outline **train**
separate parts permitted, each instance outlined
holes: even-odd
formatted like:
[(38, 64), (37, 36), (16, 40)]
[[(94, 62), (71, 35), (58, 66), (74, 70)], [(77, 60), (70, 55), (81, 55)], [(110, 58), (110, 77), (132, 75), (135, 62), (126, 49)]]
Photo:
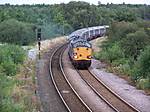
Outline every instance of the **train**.
[(91, 43), (90, 43), (87, 41), (83, 39), (78, 39), (69, 43), (69, 53), (68, 51), (69, 57), (70, 59), (73, 64), (76, 68), (84, 68), (82, 69), (87, 68), (91, 65), (92, 51), (92, 47)]
[(80, 38), (84, 39), (88, 41), (90, 41), (99, 37), (101, 37), (105, 35), (106, 34), (106, 30), (110, 27), (107, 25), (103, 25), (105, 26), (99, 26), (84, 28), (80, 29), (73, 32), (68, 36), (67, 40), (70, 41), (75, 38)]
[(69, 57), (72, 63), (76, 68), (81, 69), (86, 69), (90, 67), (91, 65), (92, 55), (93, 49), (92, 51), (92, 46), (90, 42), (92, 40), (100, 37), (105, 36), (106, 32), (106, 29), (110, 27), (106, 25), (104, 26), (99, 26), (84, 28), (77, 30), (73, 32), (69, 35), (67, 39), (69, 43), (68, 46), (69, 51), (68, 52)]

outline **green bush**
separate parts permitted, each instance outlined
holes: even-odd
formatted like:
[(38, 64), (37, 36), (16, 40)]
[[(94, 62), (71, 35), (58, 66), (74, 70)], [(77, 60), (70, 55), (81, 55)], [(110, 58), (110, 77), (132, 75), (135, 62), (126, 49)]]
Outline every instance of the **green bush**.
[(144, 29), (148, 36), (149, 35), (150, 37), (150, 21), (142, 20), (138, 21), (135, 23), (137, 24), (139, 28), (144, 28)]
[(115, 22), (111, 24), (109, 32), (109, 38), (108, 38), (110, 42), (109, 44), (113, 43), (117, 41), (118, 41), (118, 42), (124, 38), (126, 38), (127, 34), (136, 32), (138, 28), (136, 24), (128, 22), (127, 22), (121, 21), (123, 22)]
[(0, 91), (1, 89), (0, 94), (1, 95), (5, 98), (6, 95), (6, 97), (10, 95), (11, 95), (12, 89), (14, 85), (15, 82), (12, 77), (6, 76), (7, 75), (3, 72), (4, 73), (0, 73)]
[(25, 58), (25, 51), (20, 47), (15, 45), (11, 45), (5, 44), (7, 45), (1, 45), (0, 48), (1, 55), (0, 56), (0, 62), (1, 70), (7, 75), (11, 75), (9, 76), (14, 75), (15, 75), (17, 71), (17, 68), (18, 64), (24, 63), (23, 62)]
[(12, 92), (16, 82), (12, 76), (15, 75), (18, 69), (18, 65), (22, 63), (23, 63), (25, 56), (25, 52), (21, 47), (14, 45), (4, 44), (6, 45), (0, 45), (0, 76), (0, 112), (22, 112), (24, 111), (24, 109), (20, 102), (19, 104), (13, 101), (12, 94)]
[(148, 79), (141, 79), (137, 80), (137, 87), (141, 89), (146, 89), (150, 88), (150, 80)]
[(8, 19), (10, 20), (6, 20), (0, 23), (0, 42), (7, 43), (11, 43), (21, 45), (27, 45), (35, 41), (35, 39), (34, 26), (31, 24), (24, 23), (16, 20), (14, 19)]
[(3, 62), (8, 61), (12, 61), (16, 64), (21, 63), (23, 63), (23, 61), (25, 57), (25, 51), (19, 46), (15, 45), (5, 44), (6, 45), (1, 45), (0, 48), (1, 55), (0, 56), (0, 64)]
[(120, 74), (126, 74), (131, 76), (131, 80), (132, 78), (136, 83), (139, 88), (150, 88), (150, 45), (149, 47), (150, 40), (149, 36), (150, 32), (149, 28), (150, 24), (149, 22), (141, 21), (142, 22), (137, 22), (133, 23), (125, 22), (113, 23), (110, 29), (108, 40), (107, 42), (102, 43), (102, 51), (98, 53), (95, 53), (95, 56), (99, 59), (105, 60), (106, 62), (110, 62), (113, 67), (113, 71)]
[(108, 47), (108, 48), (102, 50), (104, 51), (98, 52), (101, 54), (97, 54), (97, 58), (98, 57), (103, 60), (107, 60), (111, 63), (115, 60), (119, 60), (120, 58), (124, 58), (124, 54), (121, 49), (118, 43), (113, 43), (115, 44), (111, 44), (113, 45)]
[(136, 62), (137, 66), (136, 65), (137, 68), (137, 74), (141, 74), (139, 75), (143, 78), (147, 78), (150, 79), (150, 46), (146, 47), (145, 49), (138, 58), (137, 63)]
[(112, 64), (114, 66), (122, 65), (126, 64), (130, 65), (128, 64), (129, 62), (129, 60), (125, 58), (118, 58), (118, 59), (113, 61)]
[(141, 53), (139, 56), (137, 61), (135, 62), (133, 70), (131, 74), (132, 74), (131, 77), (136, 83), (138, 88), (140, 88), (145, 89), (150, 88), (150, 46), (146, 46), (148, 47), (145, 47), (144, 51), (142, 52)]
[(17, 71), (17, 65), (11, 61), (3, 61), (5, 62), (1, 63), (1, 65), (3, 68), (3, 72), (7, 73), (6, 74), (6, 75), (11, 76), (15, 75)]
[(14, 104), (14, 103), (11, 97), (8, 97), (4, 99), (0, 102), (2, 102), (0, 106), (2, 106), (0, 108), (0, 112), (23, 112), (24, 109), (22, 105), (18, 104)]
[(140, 55), (141, 50), (143, 50), (145, 46), (149, 44), (150, 43), (150, 39), (149, 39), (147, 34), (146, 33), (143, 29), (141, 29), (135, 32), (136, 33), (131, 33), (127, 34), (127, 37), (121, 40), (121, 46), (124, 51), (124, 52), (127, 58), (128, 56), (128, 58), (133, 57), (135, 61), (136, 60), (137, 60), (138, 55)]
[(105, 51), (101, 51), (93, 54), (96, 59), (98, 59), (105, 60), (106, 62), (108, 55), (107, 57), (107, 52)]

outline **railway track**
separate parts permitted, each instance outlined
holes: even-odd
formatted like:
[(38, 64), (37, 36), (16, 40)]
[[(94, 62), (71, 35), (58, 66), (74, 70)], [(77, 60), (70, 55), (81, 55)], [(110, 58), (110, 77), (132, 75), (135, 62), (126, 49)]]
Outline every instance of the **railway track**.
[(128, 103), (119, 96), (114, 92), (106, 85), (99, 79), (88, 70), (77, 70), (76, 68), (77, 71), (85, 82), (89, 85), (98, 96), (104, 101), (114, 110), (117, 112), (140, 112), (139, 110), (134, 107), (130, 104)]
[(62, 60), (61, 59), (62, 54), (65, 49), (67, 45), (64, 45), (54, 51), (50, 58), (50, 72), (52, 80), (57, 91), (62, 100), (66, 107), (69, 112), (91, 112), (91, 110), (82, 100), (72, 87), (68, 80), (66, 78), (64, 73), (62, 64), (61, 63)]
[[(92, 112), (92, 111), (84, 102), (73, 88), (67, 79), (63, 70), (62, 59), (62, 54), (66, 48), (66, 45), (63, 45), (55, 50), (51, 56), (50, 59), (50, 73), (55, 87), (58, 93), (66, 107), (69, 112)], [(140, 112), (140, 111), (128, 103), (115, 93), (108, 87), (99, 79), (88, 70), (77, 70), (77, 71), (85, 82), (90, 86), (97, 95), (111, 108), (115, 111), (118, 112)]]

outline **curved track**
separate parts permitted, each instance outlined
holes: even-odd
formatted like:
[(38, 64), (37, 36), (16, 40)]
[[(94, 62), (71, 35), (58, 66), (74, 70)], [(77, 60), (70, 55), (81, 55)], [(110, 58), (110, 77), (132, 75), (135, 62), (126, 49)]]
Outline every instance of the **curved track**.
[(50, 72), (52, 79), (53, 82), (58, 93), (62, 100), (69, 112), (89, 112), (91, 111), (89, 107), (85, 104), (79, 96), (71, 86), (71, 85), (67, 83), (69, 83), (66, 79), (64, 75), (65, 75), (62, 68), (63, 67), (61, 63), (61, 56), (63, 52), (67, 46), (67, 44), (64, 45), (59, 48), (55, 50), (50, 58)]
[(128, 103), (115, 93), (107, 86), (99, 79), (88, 70), (77, 70), (80, 75), (85, 82), (93, 89), (98, 96), (102, 99), (114, 110), (118, 112), (140, 112), (139, 110), (134, 107), (130, 104)]
[[(58, 93), (66, 107), (69, 112), (92, 112), (92, 111), (84, 102), (73, 88), (67, 79), (63, 70), (62, 59), (62, 55), (67, 46), (67, 44), (64, 44), (64, 45), (56, 49), (52, 54), (50, 58), (50, 73), (55, 87)], [(128, 103), (119, 96), (114, 92), (99, 79), (88, 70), (77, 70), (77, 71), (85, 82), (88, 84), (99, 97), (106, 102), (107, 105), (115, 111), (118, 112), (140, 112), (140, 111)]]

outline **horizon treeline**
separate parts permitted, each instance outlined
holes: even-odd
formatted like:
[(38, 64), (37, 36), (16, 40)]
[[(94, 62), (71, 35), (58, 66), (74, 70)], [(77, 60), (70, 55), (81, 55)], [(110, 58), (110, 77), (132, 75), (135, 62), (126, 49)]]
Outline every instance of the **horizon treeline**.
[(0, 42), (4, 42), (17, 44), (22, 45), (27, 45), (33, 43), (36, 39), (35, 34), (36, 36), (36, 28), (42, 28), (42, 38), (45, 39), (50, 39), (50, 38), (59, 36), (63, 35), (67, 35), (73, 31), (81, 28), (93, 26), (104, 25), (111, 25), (111, 23), (116, 22), (124, 21), (127, 22), (131, 22), (145, 20), (150, 20), (150, 7), (147, 5), (141, 5), (119, 4), (121, 5), (115, 4), (108, 4), (90, 5), (89, 3), (85, 2), (78, 2), (72, 1), (67, 4), (63, 4), (47, 5), (43, 4), (31, 5), (9, 5), (11, 4), (0, 5)]

